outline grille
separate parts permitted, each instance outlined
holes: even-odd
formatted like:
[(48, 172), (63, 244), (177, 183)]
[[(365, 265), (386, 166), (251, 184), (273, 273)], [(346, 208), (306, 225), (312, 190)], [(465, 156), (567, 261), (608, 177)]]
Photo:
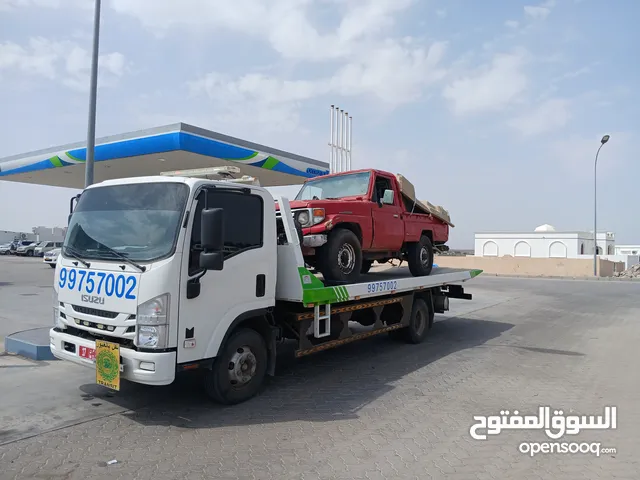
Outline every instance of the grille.
[(117, 317), (119, 313), (115, 312), (107, 311), (75, 305), (72, 305), (73, 310), (79, 313), (105, 318), (113, 319)]

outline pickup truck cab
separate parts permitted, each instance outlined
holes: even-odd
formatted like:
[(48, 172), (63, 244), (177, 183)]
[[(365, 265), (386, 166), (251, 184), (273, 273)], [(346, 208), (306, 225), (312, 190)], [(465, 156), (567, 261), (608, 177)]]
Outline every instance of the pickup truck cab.
[(327, 175), (306, 181), (291, 204), (292, 212), (297, 223), (302, 227), (303, 241), (303, 254), (307, 264), (321, 272), (326, 281), (337, 283), (351, 283), (357, 281), (360, 275), (368, 272), (374, 261), (385, 263), (392, 259), (407, 260), (412, 276), (430, 275), (433, 265), (434, 246), (441, 249), (448, 240), (450, 224), (429, 214), (411, 212), (414, 206), (402, 194), (397, 178), (394, 174), (379, 170), (367, 169)]

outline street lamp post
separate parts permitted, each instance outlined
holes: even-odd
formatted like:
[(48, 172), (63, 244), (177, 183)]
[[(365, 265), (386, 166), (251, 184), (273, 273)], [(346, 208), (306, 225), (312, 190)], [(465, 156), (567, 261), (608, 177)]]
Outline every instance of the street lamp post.
[(94, 178), (94, 162), (95, 140), (96, 109), (97, 97), (97, 83), (99, 55), (99, 40), (101, 0), (95, 0), (94, 15), (93, 46), (91, 69), (90, 88), (90, 95), (88, 121), (85, 172), (85, 188), (93, 184)]
[(594, 277), (597, 277), (597, 167), (598, 155), (601, 149), (604, 145), (610, 139), (610, 135), (604, 135), (601, 140), (601, 144), (598, 149), (595, 157), (594, 170), (594, 261), (593, 265), (594, 273)]

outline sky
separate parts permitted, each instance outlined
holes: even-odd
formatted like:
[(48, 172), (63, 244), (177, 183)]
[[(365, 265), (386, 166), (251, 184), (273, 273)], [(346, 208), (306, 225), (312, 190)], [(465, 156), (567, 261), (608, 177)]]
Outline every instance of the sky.
[[(597, 171), (598, 195), (598, 230), (615, 231), (617, 244), (640, 243), (636, 185), (640, 184), (638, 93), (640, 63), (635, 60), (640, 39), (635, 19), (640, 18), (640, 1), (548, 0), (541, 2), (511, 0), (170, 0), (103, 0), (96, 132), (98, 137), (182, 122), (329, 162), (329, 105), (336, 104), (353, 115), (352, 168), (377, 168), (404, 175), (415, 185), (418, 197), (448, 209), (454, 223), (449, 244), (453, 248), (473, 248), (474, 231), (529, 231), (546, 222), (563, 231), (593, 230), (595, 154), (605, 133), (612, 137), (600, 152)], [(93, 0), (0, 0), (0, 157), (86, 140)], [(64, 226), (73, 190), (0, 181), (0, 230), (30, 230), (34, 225)], [(298, 186), (272, 190), (277, 193), (296, 194)]]

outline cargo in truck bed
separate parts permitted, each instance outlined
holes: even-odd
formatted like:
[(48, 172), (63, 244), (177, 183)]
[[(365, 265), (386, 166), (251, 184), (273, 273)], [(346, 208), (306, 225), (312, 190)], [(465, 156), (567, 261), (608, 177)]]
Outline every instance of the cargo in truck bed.
[(418, 200), (416, 197), (415, 189), (412, 183), (401, 174), (395, 174), (404, 200), (405, 205), (407, 210), (414, 213), (419, 213), (430, 214), (451, 226), (452, 227), (456, 227), (451, 222), (450, 214), (442, 206), (434, 205), (427, 201)]

